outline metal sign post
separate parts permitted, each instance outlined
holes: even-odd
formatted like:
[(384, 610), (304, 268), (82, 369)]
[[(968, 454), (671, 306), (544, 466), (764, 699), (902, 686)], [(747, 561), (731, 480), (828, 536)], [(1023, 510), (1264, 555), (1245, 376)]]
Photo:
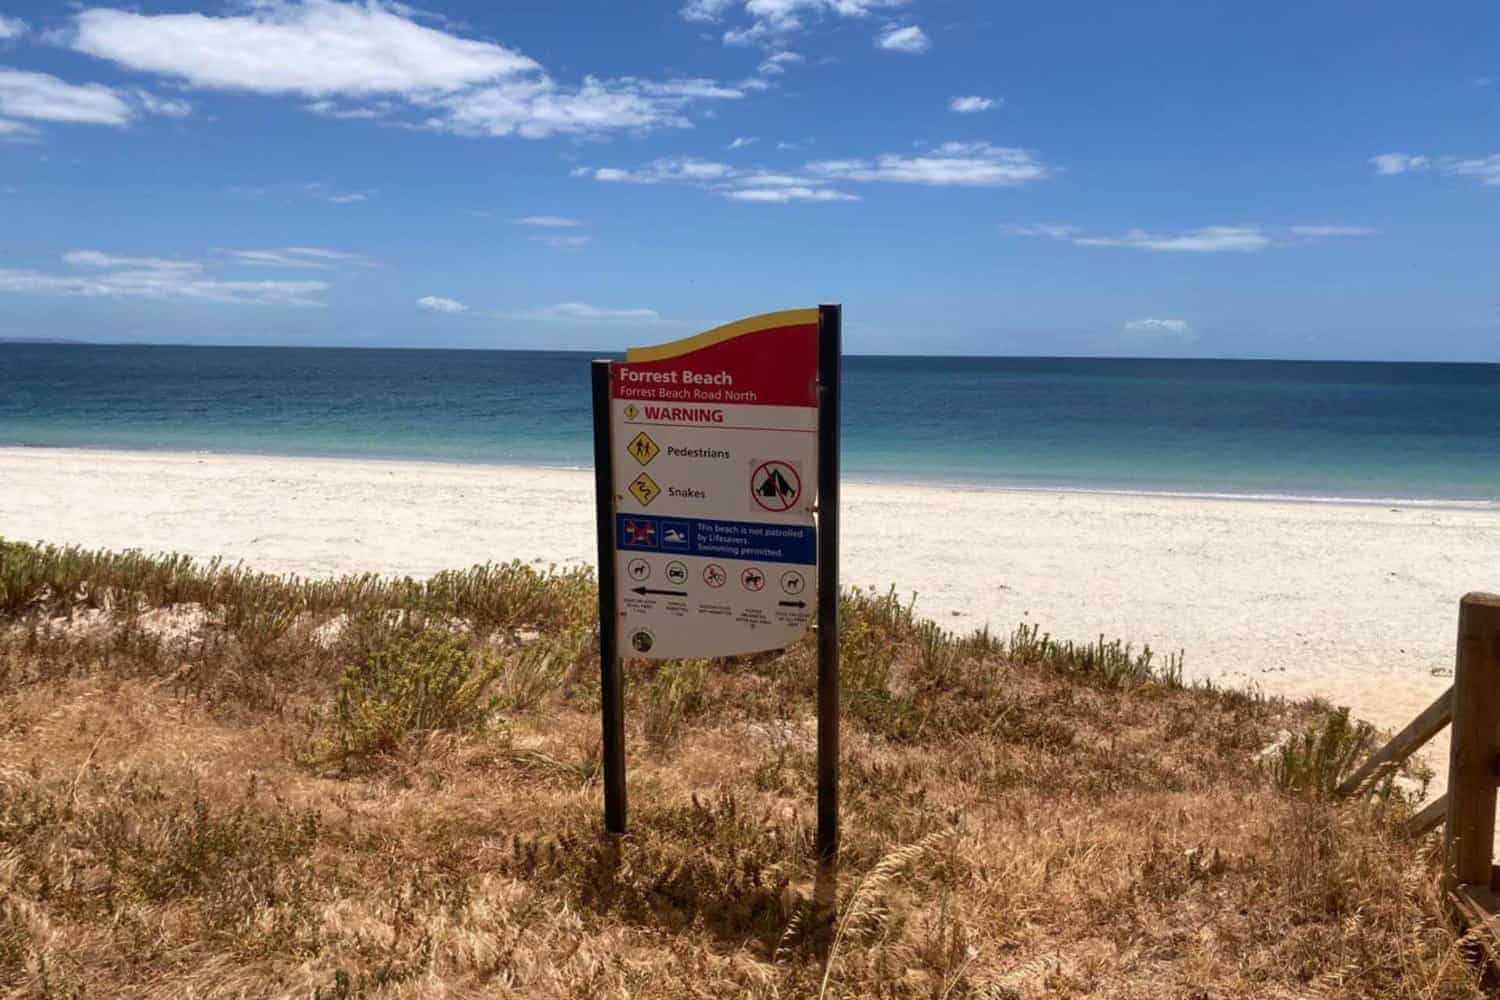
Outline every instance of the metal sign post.
[(676, 342), (628, 351), (625, 362), (594, 361), (592, 371), (599, 564), (601, 687), (606, 828), (620, 834), (626, 827), (621, 654), (650, 659), (734, 656), (785, 648), (800, 640), (818, 616), (818, 856), (831, 865), (838, 847), (838, 510), (841, 308), (826, 306), (750, 317)]
[(817, 762), (817, 851), (820, 862), (830, 867), (836, 862), (840, 834), (839, 811), (839, 594), (839, 510), (841, 346), (841, 305), (824, 305), (819, 308), (819, 484), (818, 530), (819, 536)]
[(619, 654), (616, 585), (616, 553), (614, 535), (613, 466), (610, 419), (610, 361), (594, 360), (591, 367), (594, 420), (594, 443), (598, 552), (599, 634), (601, 677), (602, 755), (605, 801), (605, 826), (610, 833), (623, 834), (626, 829), (626, 804), (622, 672)]

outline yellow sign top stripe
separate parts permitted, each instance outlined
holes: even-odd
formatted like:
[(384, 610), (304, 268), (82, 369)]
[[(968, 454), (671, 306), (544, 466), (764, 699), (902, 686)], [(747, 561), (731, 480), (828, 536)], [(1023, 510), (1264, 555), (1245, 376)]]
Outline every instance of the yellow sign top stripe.
[(653, 362), (675, 358), (744, 335), (782, 327), (818, 323), (819, 312), (816, 308), (767, 313), (746, 318), (682, 339), (655, 346), (629, 349), (626, 355), (627, 363)]

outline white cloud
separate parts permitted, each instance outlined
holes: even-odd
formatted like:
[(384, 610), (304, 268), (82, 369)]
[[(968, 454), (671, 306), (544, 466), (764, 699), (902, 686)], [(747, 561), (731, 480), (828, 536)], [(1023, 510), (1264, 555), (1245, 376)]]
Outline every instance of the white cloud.
[(1472, 158), (1461, 158), (1449, 156), (1439, 158), (1401, 153), (1389, 153), (1376, 156), (1370, 160), (1377, 174), (1389, 176), (1435, 170), (1445, 175), (1472, 178), (1487, 186), (1500, 186), (1500, 153)]
[(793, 51), (782, 50), (771, 54), (758, 66), (757, 71), (761, 76), (773, 76), (785, 73), (787, 66), (805, 61), (802, 55)]
[(551, 215), (534, 215), (521, 218), (515, 220), (516, 224), (534, 227), (547, 228), (574, 228), (579, 227), (583, 224), (578, 220), (566, 217)]
[(1451, 174), (1473, 178), (1486, 185), (1500, 185), (1500, 154), (1492, 154), (1482, 158), (1452, 161), (1444, 164), (1444, 171)]
[(1373, 236), (1377, 231), (1367, 227), (1339, 225), (1299, 225), (1273, 229), (1252, 225), (1219, 225), (1177, 232), (1152, 232), (1135, 228), (1119, 235), (1094, 235), (1074, 226), (1051, 224), (1007, 226), (1008, 231), (1016, 235), (1061, 240), (1080, 246), (1099, 247), (1117, 247), (1162, 252), (1200, 253), (1255, 252), (1275, 246), (1283, 246), (1320, 239)]
[(1257, 226), (1211, 226), (1180, 233), (1154, 233), (1136, 229), (1119, 236), (1073, 236), (1072, 241), (1078, 245), (1121, 247), (1167, 252), (1212, 253), (1223, 252), (1255, 252), (1271, 246), (1272, 238)]
[(594, 180), (606, 182), (652, 184), (668, 182), (701, 182), (725, 179), (734, 175), (737, 170), (726, 164), (693, 158), (680, 159), (662, 158), (651, 162), (636, 170), (626, 170), (618, 168), (600, 168), (593, 171)]
[(417, 306), (423, 310), (446, 314), (459, 314), (468, 311), (468, 307), (462, 303), (450, 298), (435, 296), (426, 296), (417, 300)]
[(638, 90), (647, 97), (724, 100), (737, 100), (744, 97), (743, 90), (736, 86), (728, 86), (707, 78), (680, 78), (663, 81), (648, 81), (628, 77), (615, 81), (619, 86)]
[(768, 203), (857, 201), (858, 197), (829, 187), (829, 182), (821, 178), (788, 174), (777, 174), (761, 170), (744, 170), (713, 161), (694, 159), (659, 159), (634, 170), (614, 168), (582, 168), (574, 171), (574, 176), (590, 176), (601, 182), (645, 184), (677, 183), (700, 187), (735, 201)]
[(135, 98), (147, 113), (167, 117), (182, 118), (192, 114), (193, 108), (191, 104), (184, 100), (172, 98), (165, 98), (145, 90), (137, 89), (134, 93)]
[(949, 102), (948, 107), (950, 111), (967, 114), (982, 112), (993, 108), (998, 104), (995, 99), (979, 96), (962, 96), (952, 98)]
[(73, 272), (44, 272), (20, 269), (0, 269), (0, 292), (104, 298), (127, 298), (166, 301), (285, 306), (323, 306), (322, 295), (331, 286), (321, 281), (228, 281), (209, 276), (202, 261), (116, 255), (92, 250), (75, 250), (63, 255)]
[(0, 15), (0, 41), (17, 40), (28, 33), (28, 27), (24, 21)]
[(735, 5), (736, 0), (690, 0), (680, 9), (681, 16), (687, 20), (697, 22), (713, 22), (722, 17), (729, 9)]
[(0, 68), (0, 116), (65, 123), (124, 126), (133, 119), (133, 111), (129, 103), (112, 88), (96, 84), (75, 85), (43, 73)]
[(113, 270), (117, 269), (188, 272), (199, 272), (203, 270), (202, 262), (190, 260), (115, 255), (93, 250), (75, 250), (62, 254), (62, 260), (74, 268), (100, 270)]
[(950, 142), (937, 147), (928, 154), (917, 156), (886, 154), (872, 160), (859, 159), (818, 161), (808, 164), (808, 172), (826, 179), (917, 184), (933, 186), (960, 186), (979, 187), (1018, 186), (1050, 177), (1051, 170), (1026, 150), (993, 146), (987, 143), (962, 143)]
[(659, 159), (634, 169), (611, 168), (575, 168), (573, 176), (591, 176), (597, 181), (642, 184), (682, 183), (700, 186), (735, 201), (769, 203), (857, 201), (857, 196), (834, 186), (843, 183), (898, 183), (931, 186), (990, 187), (1019, 186), (1050, 177), (1051, 169), (1025, 150), (974, 143), (947, 143), (916, 157), (890, 153), (873, 159), (822, 160), (809, 163), (800, 171), (785, 173), (736, 168), (724, 163), (695, 159)]
[(321, 100), (312, 102), (304, 106), (305, 110), (320, 116), (342, 120), (377, 120), (391, 116), (399, 109), (394, 102), (383, 100), (375, 101), (363, 106), (354, 105), (346, 106), (332, 100)]
[(1371, 227), (1348, 225), (1294, 225), (1287, 228), (1291, 236), (1309, 239), (1316, 239), (1350, 237), (1362, 237), (1378, 235), (1379, 231)]
[(0, 141), (21, 142), (33, 142), (39, 139), (41, 135), (39, 130), (24, 123), (0, 118)]
[(554, 249), (565, 250), (581, 250), (591, 242), (591, 237), (587, 235), (559, 235), (534, 236), (533, 240), (544, 244)]
[(760, 45), (779, 49), (789, 37), (806, 29), (811, 23), (831, 19), (860, 19), (876, 12), (905, 6), (911, 0), (690, 0), (680, 9), (683, 19), (698, 23), (737, 22), (724, 31), (722, 39), (726, 45)]
[(1134, 338), (1177, 341), (1186, 345), (1196, 341), (1197, 335), (1188, 322), (1178, 319), (1143, 318), (1126, 322), (1123, 326), (1124, 333)]
[(1387, 153), (1372, 157), (1370, 161), (1378, 174), (1387, 176), (1427, 170), (1431, 164), (1426, 156), (1415, 156), (1403, 153)]
[(833, 202), (859, 201), (857, 196), (827, 188), (814, 188), (801, 185), (763, 187), (750, 186), (726, 190), (723, 195), (732, 200), (750, 202), (773, 203), (787, 203), (796, 201)]
[[(143, 89), (125, 91), (98, 84), (73, 84), (48, 74), (0, 67), (0, 118), (120, 127), (127, 126), (142, 114), (181, 117), (191, 114), (192, 108), (188, 102), (172, 98), (165, 98)], [(31, 126), (10, 121), (0, 127), (0, 137), (29, 140), (39, 137), (41, 133)]]
[(569, 302), (532, 309), (521, 313), (512, 314), (510, 318), (531, 320), (654, 325), (668, 323), (656, 310), (641, 308), (628, 308), (624, 309), (604, 308), (577, 302)]
[(102, 8), (86, 10), (75, 18), (72, 46), (79, 51), (141, 71), (175, 77), (198, 88), (313, 97), (442, 93), (540, 69), (535, 60), (496, 44), (465, 39), (416, 23), (383, 3), (348, 4), (322, 0), (260, 0), (239, 16), (215, 17), (197, 13), (152, 15)]
[(889, 28), (878, 37), (876, 44), (880, 49), (911, 54), (921, 54), (930, 50), (932, 42), (920, 26), (908, 25)]
[(360, 266), (370, 266), (374, 263), (362, 255), (321, 248), (295, 246), (272, 249), (229, 249), (221, 251), (235, 262), (249, 266), (305, 270), (331, 270), (341, 265)]
[(1061, 240), (1070, 240), (1075, 236), (1081, 234), (1081, 230), (1075, 226), (1060, 224), (1017, 224), (1004, 227), (1012, 235), (1039, 237)]
[(529, 138), (688, 126), (687, 109), (700, 102), (740, 99), (745, 90), (698, 78), (652, 81), (630, 78), (607, 80), (586, 76), (576, 87), (559, 84), (533, 58), (493, 42), (469, 39), (416, 22), (406, 6), (385, 0), (346, 3), (336, 0), (251, 0), (240, 14), (216, 17), (197, 13), (151, 15), (105, 8), (87, 10), (76, 16), (70, 41), (75, 49), (135, 70), (158, 74), (201, 89), (310, 99), (307, 110), (333, 118), (395, 119), (402, 124), (472, 136), (520, 136)]
[(322, 182), (314, 182), (303, 185), (302, 189), (308, 196), (337, 205), (359, 204), (369, 200), (376, 193), (370, 190), (362, 191), (348, 191), (340, 190)]
[(690, 122), (683, 112), (690, 104), (702, 100), (729, 100), (742, 98), (745, 91), (698, 79), (654, 83), (630, 79), (606, 81), (587, 76), (578, 88), (569, 90), (544, 77), (471, 90), (419, 102), (437, 109), (423, 124), (427, 127), (466, 135), (499, 137), (514, 134), (526, 138), (542, 138), (559, 134), (588, 134), (619, 130), (646, 130), (662, 127), (688, 127)]
[(732, 150), (742, 149), (754, 144), (759, 141), (757, 137), (736, 137), (726, 148)]

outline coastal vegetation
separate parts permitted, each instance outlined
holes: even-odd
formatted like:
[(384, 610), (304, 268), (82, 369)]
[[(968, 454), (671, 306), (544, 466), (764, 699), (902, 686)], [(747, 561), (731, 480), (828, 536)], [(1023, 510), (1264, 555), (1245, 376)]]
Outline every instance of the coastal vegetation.
[(848, 590), (842, 600), (844, 838), (835, 918), (814, 905), (814, 643), (726, 661), (627, 662), (630, 835), (617, 840), (602, 832), (595, 588), (590, 572), (500, 563), (413, 581), (364, 575), (325, 580), (266, 575), (226, 563), (0, 542), (0, 990), (15, 996), (574, 997), (1331, 997), (1454, 998), (1486, 995), (1470, 946), (1451, 929), (1437, 887), (1436, 842), (1404, 834), (1423, 776), (1389, 779), (1352, 803), (1329, 795), (1377, 734), (1331, 706), (1185, 683), (1180, 658), (1112, 641), (1060, 642), (1029, 622), (1008, 633), (950, 634), (893, 591)]

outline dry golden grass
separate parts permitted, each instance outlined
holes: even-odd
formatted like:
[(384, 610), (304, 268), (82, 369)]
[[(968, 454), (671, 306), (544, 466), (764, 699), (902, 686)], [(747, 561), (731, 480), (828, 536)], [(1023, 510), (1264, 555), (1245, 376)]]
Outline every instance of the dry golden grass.
[[(150, 560), (0, 545), (0, 992), (55, 997), (729, 997), (1466, 997), (1484, 995), (1436, 895), (1433, 845), (1399, 833), (1410, 806), (1399, 793), (1338, 805), (1320, 796), (1326, 783), (1256, 759), (1282, 733), (1321, 724), (1327, 707), (1182, 686), (1175, 667), (1105, 643), (1073, 648), (1024, 630), (1006, 638), (946, 636), (887, 595), (851, 594), (845, 602), (844, 839), (838, 913), (831, 927), (813, 913), (813, 645), (723, 663), (627, 664), (631, 834), (618, 842), (602, 834), (591, 588), (586, 580), (494, 566), (429, 585), (369, 578), (314, 584)], [(413, 671), (391, 676), (393, 649)]]

